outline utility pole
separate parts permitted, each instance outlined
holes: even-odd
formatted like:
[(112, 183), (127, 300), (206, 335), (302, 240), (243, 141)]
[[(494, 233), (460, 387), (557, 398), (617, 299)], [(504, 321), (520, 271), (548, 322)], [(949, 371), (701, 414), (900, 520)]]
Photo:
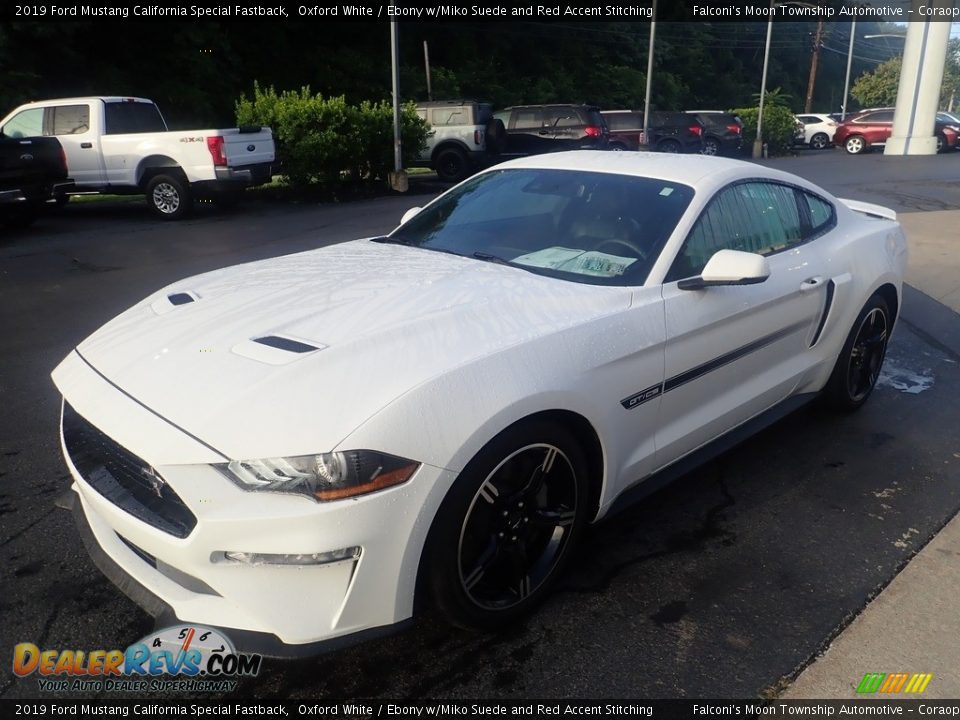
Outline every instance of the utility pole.
[(804, 111), (806, 113), (810, 113), (812, 109), (813, 96), (820, 53), (824, 26), (824, 21), (818, 21), (814, 42), (808, 83)]
[(432, 102), (432, 88), (430, 66), (428, 46), (428, 41), (424, 40), (423, 43), (427, 90), (428, 96), (428, 100)]

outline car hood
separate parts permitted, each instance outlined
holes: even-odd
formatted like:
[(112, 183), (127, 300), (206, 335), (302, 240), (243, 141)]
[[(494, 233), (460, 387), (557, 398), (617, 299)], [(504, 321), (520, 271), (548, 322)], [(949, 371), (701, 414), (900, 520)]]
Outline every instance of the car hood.
[[(626, 288), (602, 287), (539, 276), (524, 270), (433, 251), (363, 240), (228, 268), (174, 283), (116, 317), (76, 348), (88, 364), (128, 395), (233, 459), (330, 451), (356, 427), (406, 391), (462, 364), (628, 306), (631, 294)], [(449, 403), (469, 402), (469, 398), (449, 398)]]

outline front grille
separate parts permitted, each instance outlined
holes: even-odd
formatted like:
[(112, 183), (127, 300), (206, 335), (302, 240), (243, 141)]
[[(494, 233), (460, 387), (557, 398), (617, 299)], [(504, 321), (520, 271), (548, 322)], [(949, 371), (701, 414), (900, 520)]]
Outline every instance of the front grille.
[(63, 433), (66, 449), (72, 462), (84, 480), (109, 501), (140, 520), (178, 538), (186, 538), (196, 525), (196, 518), (179, 497), (153, 470), (150, 465), (118, 444), (88, 422), (65, 401), (63, 413)]

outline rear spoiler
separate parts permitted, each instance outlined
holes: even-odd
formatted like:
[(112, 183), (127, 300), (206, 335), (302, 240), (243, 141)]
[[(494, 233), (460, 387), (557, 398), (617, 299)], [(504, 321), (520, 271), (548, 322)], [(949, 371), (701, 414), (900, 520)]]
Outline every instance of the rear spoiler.
[(840, 198), (839, 200), (850, 209), (856, 212), (872, 217), (896, 221), (897, 215), (895, 211), (889, 208), (874, 204), (851, 199), (846, 199)]

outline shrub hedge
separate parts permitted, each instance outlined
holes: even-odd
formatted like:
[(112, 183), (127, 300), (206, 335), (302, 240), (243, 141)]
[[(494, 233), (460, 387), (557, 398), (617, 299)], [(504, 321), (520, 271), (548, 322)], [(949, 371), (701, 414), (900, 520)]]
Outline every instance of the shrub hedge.
[[(327, 97), (312, 93), (307, 85), (296, 91), (277, 92), (272, 86), (263, 88), (255, 82), (252, 99), (244, 95), (236, 102), (236, 120), (239, 125), (263, 125), (272, 128), (278, 154), (282, 161), (282, 173), (289, 185), (299, 188), (317, 187), (334, 192), (346, 186), (385, 179), (394, 166), (392, 103), (385, 101), (374, 102), (364, 101), (357, 105), (348, 104), (343, 96)], [(402, 157), (405, 168), (418, 155), (426, 143), (428, 129), (424, 121), (417, 116), (414, 104), (405, 104), (401, 110)]]

